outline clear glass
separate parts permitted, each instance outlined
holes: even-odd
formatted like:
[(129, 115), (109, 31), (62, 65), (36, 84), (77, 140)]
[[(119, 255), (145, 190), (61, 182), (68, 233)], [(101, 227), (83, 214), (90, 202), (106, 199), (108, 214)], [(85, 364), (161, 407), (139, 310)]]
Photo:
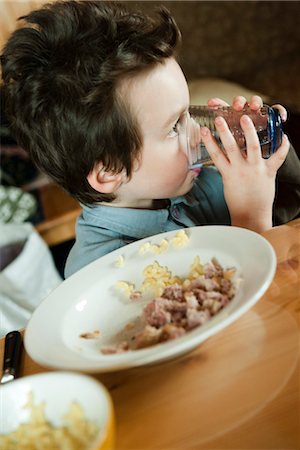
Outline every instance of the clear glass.
[(183, 126), (185, 135), (190, 167), (200, 167), (206, 164), (211, 164), (211, 159), (200, 137), (200, 127), (208, 127), (221, 148), (223, 147), (214, 123), (216, 117), (221, 116), (225, 119), (238, 145), (242, 151), (246, 152), (246, 144), (244, 134), (240, 124), (240, 118), (246, 114), (251, 118), (255, 126), (260, 142), (263, 158), (269, 158), (277, 149), (281, 145), (282, 139), (282, 127), (281, 118), (278, 110), (265, 105), (257, 111), (252, 111), (248, 105), (242, 111), (236, 111), (231, 107), (219, 107), (197, 106), (191, 105), (184, 120), (185, 122)]

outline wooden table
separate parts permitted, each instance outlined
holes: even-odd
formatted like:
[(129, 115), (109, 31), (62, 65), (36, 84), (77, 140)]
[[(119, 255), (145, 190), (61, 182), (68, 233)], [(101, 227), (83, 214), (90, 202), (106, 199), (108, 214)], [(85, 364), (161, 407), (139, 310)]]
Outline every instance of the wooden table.
[[(300, 290), (299, 280), (300, 270), (300, 219), (287, 224), (273, 229), (263, 234), (275, 248), (278, 261), (277, 272), (273, 282), (261, 300), (248, 312), (233, 324), (205, 342), (192, 352), (169, 362), (131, 370), (97, 376), (108, 388), (114, 401), (117, 426), (117, 448), (121, 450), (170, 449), (259, 450), (266, 449), (295, 450), (300, 448), (300, 397), (299, 380)], [(22, 376), (48, 370), (35, 363), (24, 353), (20, 372)], [(0, 359), (3, 355), (3, 338), (0, 347)]]

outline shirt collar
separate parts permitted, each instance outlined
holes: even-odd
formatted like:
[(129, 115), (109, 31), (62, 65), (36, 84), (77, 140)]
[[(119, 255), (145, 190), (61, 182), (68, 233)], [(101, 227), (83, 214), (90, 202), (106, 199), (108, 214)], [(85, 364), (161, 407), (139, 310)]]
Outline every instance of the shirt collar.
[(193, 187), (192, 190), (183, 196), (175, 197), (171, 199), (170, 199), (172, 207), (174, 205), (178, 205), (181, 203), (188, 206), (194, 206), (199, 203), (198, 202), (194, 195), (193, 191)]
[(121, 208), (101, 205), (97, 205), (92, 207), (88, 206), (84, 206), (83, 211), (83, 217), (86, 222), (91, 225), (109, 229), (114, 232), (130, 237), (141, 239), (150, 235), (159, 233), (164, 231), (164, 228), (169, 216), (169, 212), (168, 208), (156, 210), (126, 208)]
[(175, 205), (183, 204), (191, 206), (195, 201), (192, 192), (184, 196), (177, 197), (170, 199), (170, 203), (168, 207), (161, 209), (156, 209), (152, 210), (148, 209), (144, 209), (122, 208), (102, 205), (88, 206), (83, 206), (83, 211), (82, 216), (85, 222), (90, 225), (109, 229), (114, 232), (130, 237), (139, 239), (163, 232), (166, 230), (166, 225), (170, 217), (170, 208)]

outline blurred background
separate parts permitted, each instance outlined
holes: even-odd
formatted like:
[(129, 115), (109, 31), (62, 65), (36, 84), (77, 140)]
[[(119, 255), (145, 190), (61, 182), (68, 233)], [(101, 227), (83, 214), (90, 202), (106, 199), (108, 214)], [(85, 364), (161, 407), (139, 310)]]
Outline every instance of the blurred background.
[[(164, 4), (174, 16), (182, 32), (183, 42), (180, 54), (180, 63), (190, 85), (192, 103), (205, 103), (210, 96), (218, 96), (230, 101), (233, 95), (244, 94), (248, 97), (253, 93), (260, 93), (268, 104), (280, 103), (286, 106), (289, 112), (289, 119), (285, 127), (296, 150), (300, 155), (300, 129), (299, 125), (300, 109), (300, 37), (299, 28), (300, 2), (295, 1), (125, 1), (124, 4), (134, 11), (139, 9), (151, 15), (155, 14), (155, 7)], [(75, 236), (75, 221), (80, 211), (79, 204), (35, 169), (25, 152), (18, 146), (10, 132), (9, 125), (1, 107), (1, 188), (6, 190), (6, 195), (0, 194), (0, 222), (6, 223), (20, 221), (30, 221), (47, 244), (52, 254), (58, 271), (62, 274), (66, 256)], [(2, 1), (0, 3), (0, 45), (2, 49), (9, 35), (17, 26), (17, 18), (48, 2), (44, 0)], [(17, 188), (19, 193), (8, 191), (7, 188)], [(23, 203), (23, 215), (17, 214)]]
[[(182, 32), (183, 38), (181, 57), (181, 63), (188, 80), (203, 77), (216, 77), (240, 83), (251, 89), (264, 93), (273, 99), (287, 105), (294, 110), (300, 113), (300, 91), (299, 86), (300, 64), (300, 41), (299, 24), (300, 6), (299, 1), (143, 1), (126, 1), (121, 2), (133, 10), (139, 9), (152, 15), (157, 5), (164, 4), (174, 16)], [(0, 43), (1, 49), (9, 35), (16, 27), (16, 18), (48, 2), (44, 0), (30, 0), (26, 1), (2, 0), (0, 4)]]

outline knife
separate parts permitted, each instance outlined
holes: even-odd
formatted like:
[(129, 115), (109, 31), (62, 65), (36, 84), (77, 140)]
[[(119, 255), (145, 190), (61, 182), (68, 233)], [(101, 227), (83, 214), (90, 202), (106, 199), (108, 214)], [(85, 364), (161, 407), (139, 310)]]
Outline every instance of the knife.
[(11, 331), (6, 335), (5, 340), (5, 345), (3, 365), (3, 370), (1, 379), (0, 384), (3, 384), (11, 381), (15, 379), (18, 375), (19, 362), (20, 360), (22, 345), (22, 337), (19, 331)]

